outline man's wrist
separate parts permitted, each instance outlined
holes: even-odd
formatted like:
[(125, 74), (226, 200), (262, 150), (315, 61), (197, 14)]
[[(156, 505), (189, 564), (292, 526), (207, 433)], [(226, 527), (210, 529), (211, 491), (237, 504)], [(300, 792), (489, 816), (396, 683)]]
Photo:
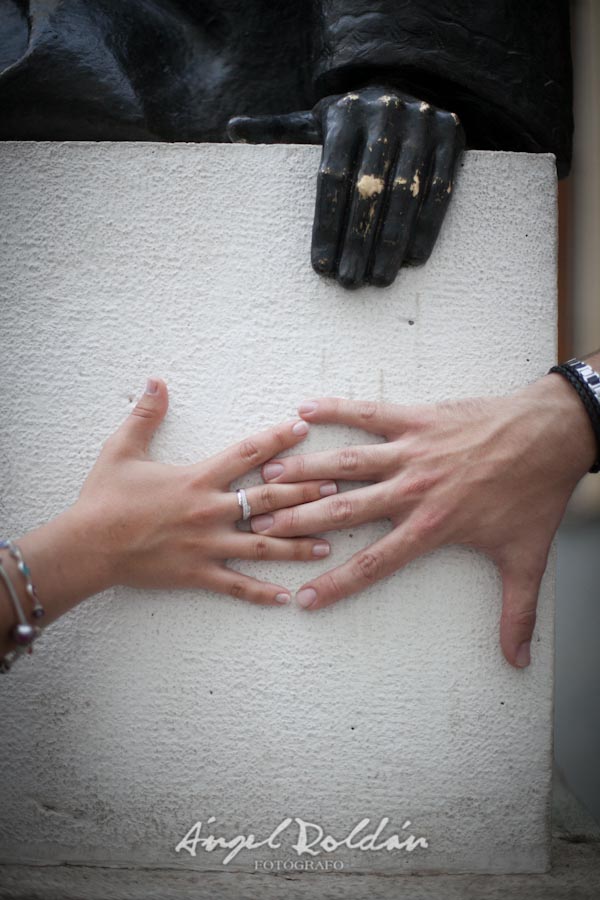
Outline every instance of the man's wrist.
[(536, 409), (540, 415), (547, 414), (556, 422), (556, 428), (549, 436), (549, 450), (555, 450), (561, 455), (563, 468), (569, 472), (578, 480), (588, 472), (596, 460), (598, 453), (597, 443), (593, 428), (585, 408), (578, 395), (571, 385), (559, 373), (549, 373), (524, 390), (537, 399), (533, 415)]

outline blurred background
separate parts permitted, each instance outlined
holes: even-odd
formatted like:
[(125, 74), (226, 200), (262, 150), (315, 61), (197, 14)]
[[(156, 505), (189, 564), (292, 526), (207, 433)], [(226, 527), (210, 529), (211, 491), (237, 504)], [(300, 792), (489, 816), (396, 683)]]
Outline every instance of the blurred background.
[[(600, 824), (600, 474), (586, 476), (578, 487), (559, 532), (556, 637), (555, 723), (555, 758), (559, 772), (575, 795)], [(572, 32), (575, 132), (574, 159), (571, 175), (559, 184), (560, 241), (559, 274), (559, 360), (585, 355), (600, 347), (600, 2), (596, 0), (572, 0)]]

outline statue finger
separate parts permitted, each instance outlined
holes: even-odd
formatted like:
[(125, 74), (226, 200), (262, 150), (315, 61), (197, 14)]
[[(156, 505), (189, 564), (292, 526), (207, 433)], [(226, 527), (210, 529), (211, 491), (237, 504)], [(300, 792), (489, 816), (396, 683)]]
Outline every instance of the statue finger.
[(456, 167), (465, 144), (464, 133), (456, 117), (450, 113), (437, 113), (434, 136), (435, 144), (433, 161), (410, 244), (407, 251), (407, 260), (414, 264), (424, 263), (430, 256), (439, 234), (452, 194)]
[(392, 285), (405, 258), (412, 239), (419, 212), (423, 185), (427, 175), (427, 161), (426, 146), (427, 126), (422, 121), (406, 132), (406, 136), (402, 141), (394, 168), (389, 177), (389, 188), (387, 204), (375, 242), (366, 279), (371, 283), (382, 287)]
[(321, 275), (330, 276), (335, 275), (344, 231), (344, 225), (349, 196), (354, 179), (355, 158), (360, 139), (357, 129), (350, 122), (329, 128), (325, 137), (322, 156), (318, 174), (312, 241), (311, 259), (314, 270)]
[(227, 135), (232, 142), (257, 144), (284, 143), (296, 143), (319, 144), (322, 140), (322, 132), (320, 124), (311, 111), (301, 111), (280, 115), (256, 116), (237, 116), (230, 119), (227, 125)]
[(388, 189), (388, 176), (394, 160), (397, 139), (393, 136), (385, 137), (385, 130), (378, 130), (376, 135), (367, 138), (351, 195), (337, 277), (340, 283), (350, 289), (365, 283), (368, 266), (382, 214), (387, 201)]

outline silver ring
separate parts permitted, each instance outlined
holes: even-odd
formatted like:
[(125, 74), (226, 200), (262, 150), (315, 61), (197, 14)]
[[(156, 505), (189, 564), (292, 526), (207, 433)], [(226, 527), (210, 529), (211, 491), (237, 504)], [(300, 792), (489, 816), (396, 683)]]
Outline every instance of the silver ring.
[(242, 511), (242, 515), (241, 520), (246, 522), (251, 516), (251, 507), (248, 501), (245, 489), (237, 489), (237, 495), (238, 503)]

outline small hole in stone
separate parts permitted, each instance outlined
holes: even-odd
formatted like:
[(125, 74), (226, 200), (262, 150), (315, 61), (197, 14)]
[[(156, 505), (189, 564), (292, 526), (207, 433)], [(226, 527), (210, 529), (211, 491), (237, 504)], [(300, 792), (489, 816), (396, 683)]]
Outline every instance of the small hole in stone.
[(212, 695), (213, 693), (213, 691), (211, 690), (209, 690), (209, 694)]
[(350, 730), (355, 730), (355, 727), (354, 726), (350, 726)]
[(134, 397), (133, 395), (129, 395), (128, 400), (129, 403), (132, 403), (134, 401)]
[(410, 326), (414, 325), (414, 320), (410, 319), (409, 318), (408, 323)]
[(504, 701), (500, 701), (500, 704), (503, 705), (504, 705)]

